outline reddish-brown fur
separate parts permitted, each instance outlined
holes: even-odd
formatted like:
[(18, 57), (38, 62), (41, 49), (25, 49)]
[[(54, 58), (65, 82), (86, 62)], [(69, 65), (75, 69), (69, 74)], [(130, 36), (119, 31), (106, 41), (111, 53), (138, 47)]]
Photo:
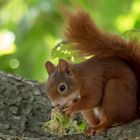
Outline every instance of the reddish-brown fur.
[[(64, 113), (69, 114), (76, 112), (81, 112), (91, 127), (85, 131), (85, 135), (88, 136), (93, 135), (93, 133), (99, 133), (110, 127), (116, 123), (123, 123), (131, 121), (135, 119), (138, 115), (138, 110), (140, 102), (139, 95), (140, 71), (140, 47), (135, 39), (128, 41), (126, 41), (119, 37), (111, 34), (105, 33), (99, 30), (95, 25), (88, 14), (81, 10), (80, 10), (75, 14), (68, 14), (68, 27), (65, 33), (66, 39), (74, 44), (73, 48), (77, 50), (81, 53), (85, 55), (94, 55), (93, 57), (86, 61), (79, 64), (71, 64), (64, 60), (60, 60), (58, 66), (54, 66), (51, 62), (46, 62), (46, 67), (49, 74), (48, 84), (47, 85), (48, 95), (54, 103), (54, 105), (65, 105), (68, 101), (75, 98), (74, 94), (80, 95), (80, 99), (75, 102), (64, 108)], [(67, 91), (63, 94), (58, 92), (58, 83), (65, 83), (68, 85), (72, 85), (67, 87)], [(96, 108), (98, 111), (98, 115), (92, 110)]]

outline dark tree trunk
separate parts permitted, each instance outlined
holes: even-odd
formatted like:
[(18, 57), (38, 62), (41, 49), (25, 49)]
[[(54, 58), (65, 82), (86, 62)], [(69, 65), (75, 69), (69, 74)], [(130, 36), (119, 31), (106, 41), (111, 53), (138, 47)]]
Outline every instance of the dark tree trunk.
[[(23, 79), (17, 76), (0, 72), (0, 140), (13, 140), (17, 139), (22, 140), (26, 139), (53, 140), (84, 140), (88, 139), (83, 136), (84, 135), (79, 135), (67, 136), (60, 138), (47, 134), (43, 131), (41, 127), (43, 123), (50, 119), (50, 114), (51, 104), (49, 100), (45, 95), (45, 91), (40, 83)], [(140, 120), (139, 120), (134, 121), (134, 122), (120, 126), (114, 127), (110, 129), (102, 134), (98, 136), (95, 136), (91, 139), (96, 140), (122, 140), (127, 139), (132, 140), (137, 139), (135, 140), (140, 140)]]

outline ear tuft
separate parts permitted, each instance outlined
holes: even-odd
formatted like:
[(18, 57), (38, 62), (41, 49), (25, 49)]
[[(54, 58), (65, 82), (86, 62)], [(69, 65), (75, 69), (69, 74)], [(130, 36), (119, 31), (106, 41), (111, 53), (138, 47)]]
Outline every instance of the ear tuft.
[(48, 60), (45, 64), (46, 69), (49, 75), (50, 74), (55, 70), (55, 68), (54, 64), (49, 61)]
[(59, 60), (58, 67), (60, 71), (66, 71), (64, 70), (68, 69), (68, 62), (66, 60), (60, 59)]

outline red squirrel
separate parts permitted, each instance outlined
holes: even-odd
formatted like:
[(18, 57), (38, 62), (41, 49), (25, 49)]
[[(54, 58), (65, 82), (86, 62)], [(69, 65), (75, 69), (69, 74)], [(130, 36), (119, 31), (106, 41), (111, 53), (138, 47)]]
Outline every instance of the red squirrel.
[[(48, 95), (51, 100), (53, 105), (55, 106), (59, 105), (64, 107), (63, 109), (64, 113), (68, 115), (72, 113), (81, 112), (83, 116), (89, 125), (89, 127), (85, 131), (85, 136), (91, 136), (95, 134), (98, 134), (109, 128), (114, 124), (119, 123), (119, 124), (126, 123), (138, 118), (139, 114), (138, 115), (140, 104), (140, 86), (139, 88), (140, 80), (140, 45), (138, 44), (136, 39), (131, 39), (127, 41), (116, 35), (110, 34), (99, 30), (94, 23), (89, 15), (84, 10), (80, 10), (75, 13), (68, 13), (68, 27), (66, 28), (65, 35), (66, 39), (73, 44), (73, 49), (86, 56), (93, 56), (85, 61), (78, 64), (74, 64), (66, 61), (67, 60), (60, 59), (57, 66), (56, 66), (48, 60), (45, 64), (46, 69), (49, 75), (47, 83), (47, 89)], [(73, 103), (68, 104), (69, 100), (73, 100), (77, 98), (80, 98)]]

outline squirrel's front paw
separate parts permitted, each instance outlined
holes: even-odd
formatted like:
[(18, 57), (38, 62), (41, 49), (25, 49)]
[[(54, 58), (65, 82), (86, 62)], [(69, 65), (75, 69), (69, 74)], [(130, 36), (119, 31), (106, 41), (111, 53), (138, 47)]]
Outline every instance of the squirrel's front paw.
[(63, 113), (67, 115), (71, 115), (72, 113), (72, 107), (70, 106), (66, 107), (62, 110)]

